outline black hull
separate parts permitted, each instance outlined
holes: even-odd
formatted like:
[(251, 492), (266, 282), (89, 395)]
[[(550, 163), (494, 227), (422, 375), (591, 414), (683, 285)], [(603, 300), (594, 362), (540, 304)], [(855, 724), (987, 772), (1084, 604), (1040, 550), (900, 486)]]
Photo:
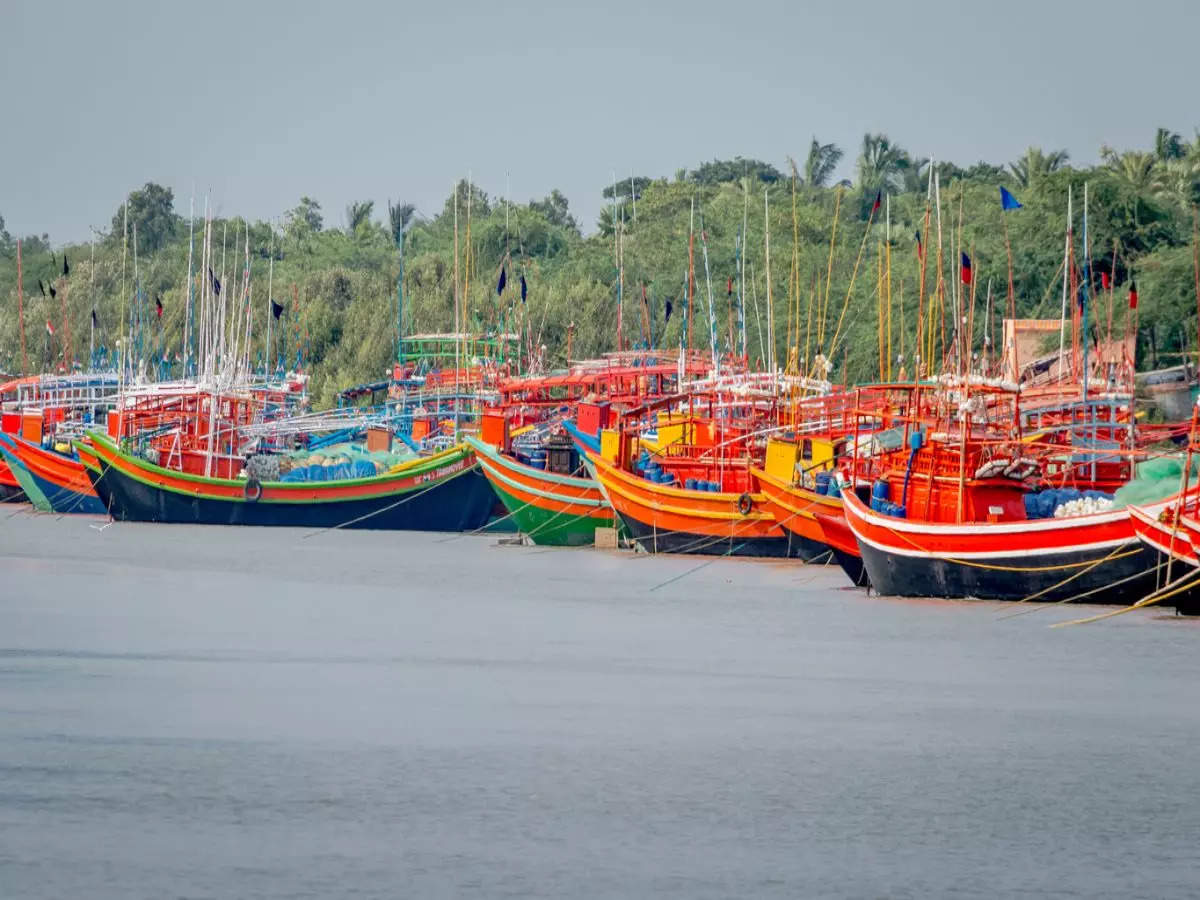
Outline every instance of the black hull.
[(18, 486), (0, 485), (0, 502), (23, 502), (25, 499), (24, 491)]
[(856, 587), (864, 587), (869, 583), (861, 557), (840, 551), (823, 542), (814, 540), (795, 533), (786, 526), (781, 526), (789, 541), (789, 556), (801, 559), (807, 563), (825, 564), (832, 561), (838, 564)]
[[(970, 565), (929, 557), (915, 557), (885, 552), (859, 540), (863, 561), (873, 587), (880, 595), (1019, 601), (1035, 595), (1038, 602), (1053, 602), (1071, 599), (1087, 603), (1127, 605), (1137, 601), (1155, 589), (1157, 554), (1135, 539), (1114, 552), (1114, 548), (1082, 549), (1040, 556), (997, 556), (971, 561)], [(1110, 555), (1115, 557), (1084, 571), (1087, 565)]]
[(789, 546), (787, 538), (718, 538), (707, 535), (657, 529), (619, 512), (618, 517), (627, 529), (630, 536), (645, 552), (697, 555), (785, 558), (789, 555)]
[(477, 466), (430, 488), (354, 500), (305, 503), (242, 502), (189, 497), (142, 483), (107, 465), (101, 474), (89, 469), (88, 473), (102, 502), (117, 520), (161, 523), (326, 528), (336, 527), (383, 530), (463, 531), (478, 529), (488, 522), (496, 497), (485, 477)]
[(871, 583), (861, 556), (837, 549), (833, 550), (834, 558), (851, 581), (855, 587), (870, 587)]

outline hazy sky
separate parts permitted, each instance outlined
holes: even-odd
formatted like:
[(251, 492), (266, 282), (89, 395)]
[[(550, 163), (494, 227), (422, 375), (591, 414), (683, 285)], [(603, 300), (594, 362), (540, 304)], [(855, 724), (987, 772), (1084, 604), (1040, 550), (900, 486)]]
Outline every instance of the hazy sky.
[(660, 2), (372, 2), (59, 2), (4, 0), (0, 5), (0, 212), (12, 234), (49, 232), (53, 242), (87, 239), (90, 226), (107, 226), (126, 193), (151, 179), (175, 188), (177, 210), (186, 214), (190, 195), (209, 192), (219, 213), (274, 219), (306, 193), (322, 202), (328, 225), (343, 225), (347, 202), (373, 198), (380, 216), (390, 196), (436, 213), (455, 180), (470, 173), (487, 192), (503, 195), (507, 174), (517, 202), (561, 188), (586, 230), (592, 229), (611, 175), (664, 175), (711, 158), (758, 157), (784, 168), (789, 153), (801, 161), (813, 134), (847, 149), (846, 176), (865, 130), (882, 131), (916, 154), (964, 163), (1014, 160), (1029, 144), (1068, 149), (1075, 162), (1095, 161), (1100, 144), (1146, 147), (1159, 124), (1191, 136), (1200, 119), (1196, 41), (1200, 26), (1197, 0), (941, 2)]

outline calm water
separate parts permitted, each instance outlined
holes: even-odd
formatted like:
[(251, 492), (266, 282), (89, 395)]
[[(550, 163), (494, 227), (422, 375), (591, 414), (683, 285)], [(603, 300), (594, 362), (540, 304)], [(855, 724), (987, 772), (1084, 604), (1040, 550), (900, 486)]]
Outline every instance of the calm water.
[(0, 507), (0, 898), (645, 897), (1182, 897), (1200, 894), (1200, 624), (1149, 609), (1086, 628), (1046, 628), (1079, 613), (1060, 608), (1009, 619), (997, 604), (894, 601), (843, 589), (840, 571), (783, 564), (720, 560), (655, 590), (701, 560), (497, 546), (494, 538), (123, 525), (18, 513)]

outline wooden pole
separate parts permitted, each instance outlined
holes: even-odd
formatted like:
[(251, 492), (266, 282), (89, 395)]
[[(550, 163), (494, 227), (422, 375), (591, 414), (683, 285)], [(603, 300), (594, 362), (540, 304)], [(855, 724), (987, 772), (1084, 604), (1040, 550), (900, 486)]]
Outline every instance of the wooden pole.
[(17, 244), (17, 281), (20, 337), (22, 362), (21, 376), (28, 375), (28, 363), (24, 320), (23, 299), (22, 246), (22, 241), (18, 237)]
[(766, 301), (768, 317), (767, 337), (768, 343), (767, 351), (768, 355), (767, 363), (773, 378), (776, 370), (775, 365), (775, 342), (773, 320), (774, 322), (770, 265), (769, 224), (769, 196), (768, 189), (764, 188), (764, 243), (766, 278)]

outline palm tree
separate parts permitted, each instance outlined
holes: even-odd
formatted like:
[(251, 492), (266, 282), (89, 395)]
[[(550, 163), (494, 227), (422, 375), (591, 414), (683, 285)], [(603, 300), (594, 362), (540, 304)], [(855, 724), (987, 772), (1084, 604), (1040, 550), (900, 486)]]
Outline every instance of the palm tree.
[(1200, 204), (1200, 150), (1182, 158), (1169, 160), (1159, 166), (1155, 181), (1155, 194), (1159, 199), (1180, 204), (1186, 210)]
[(1063, 168), (1069, 159), (1069, 153), (1065, 150), (1058, 150), (1047, 153), (1036, 147), (1029, 147), (1023, 156), (1015, 162), (1010, 163), (1009, 167), (1018, 183), (1023, 187), (1028, 187), (1034, 182)]
[(834, 171), (844, 155), (844, 151), (832, 143), (822, 144), (813, 136), (804, 168), (803, 182), (810, 187), (815, 188), (826, 187)]
[(1186, 153), (1186, 148), (1180, 135), (1160, 126), (1156, 132), (1154, 144), (1154, 155), (1159, 161), (1164, 162), (1183, 158)]
[(1105, 160), (1108, 166), (1113, 172), (1118, 181), (1138, 193), (1149, 193), (1155, 185), (1158, 177), (1158, 159), (1154, 153), (1142, 151), (1129, 151), (1118, 155), (1114, 151), (1106, 149)]
[(929, 159), (925, 156), (924, 157), (910, 158), (908, 164), (903, 171), (901, 177), (902, 184), (901, 188), (904, 193), (919, 193), (927, 190), (929, 171)]
[(857, 162), (859, 182), (864, 191), (864, 195), (899, 185), (904, 171), (910, 166), (910, 160), (907, 153), (883, 134), (874, 134), (866, 133), (863, 139), (861, 152)]
[(389, 221), (392, 237), (398, 247), (401, 242), (403, 234), (412, 220), (416, 212), (416, 208), (414, 204), (406, 202), (393, 205), (389, 199), (388, 204)]
[(374, 201), (369, 200), (351, 203), (346, 209), (347, 231), (352, 235), (357, 233), (363, 225), (369, 222), (373, 209)]

